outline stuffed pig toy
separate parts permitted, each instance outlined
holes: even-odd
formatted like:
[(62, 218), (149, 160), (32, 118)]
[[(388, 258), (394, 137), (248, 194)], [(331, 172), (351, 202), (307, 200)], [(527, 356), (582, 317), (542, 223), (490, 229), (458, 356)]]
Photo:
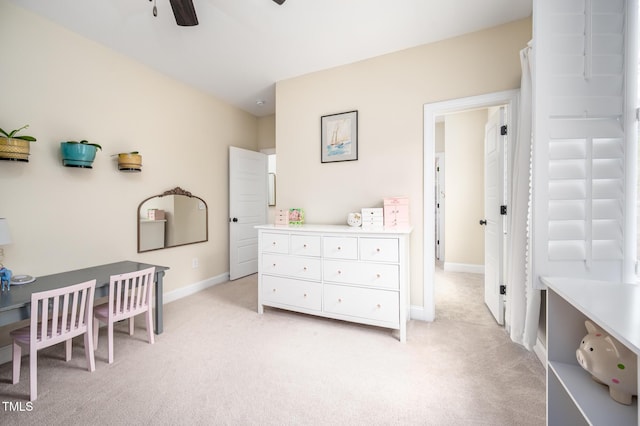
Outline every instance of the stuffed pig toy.
[(595, 381), (608, 386), (611, 398), (620, 403), (627, 405), (632, 404), (632, 396), (637, 394), (638, 383), (637, 368), (637, 356), (619, 342), (606, 334), (587, 319), (585, 323), (588, 333), (583, 339), (579, 347), (576, 351), (576, 356), (579, 363), (584, 369), (590, 373)]

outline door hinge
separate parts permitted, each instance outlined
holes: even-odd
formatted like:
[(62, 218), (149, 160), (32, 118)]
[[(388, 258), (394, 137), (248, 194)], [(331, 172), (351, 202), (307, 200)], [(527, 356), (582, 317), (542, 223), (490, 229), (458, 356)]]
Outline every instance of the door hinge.
[(500, 285), (500, 294), (502, 295), (506, 295), (506, 285)]
[(503, 215), (507, 215), (507, 206), (505, 205), (501, 205), (500, 208), (500, 214)]
[(504, 126), (501, 126), (500, 130), (500, 134), (503, 136), (508, 134), (507, 131), (507, 125), (502, 125)]

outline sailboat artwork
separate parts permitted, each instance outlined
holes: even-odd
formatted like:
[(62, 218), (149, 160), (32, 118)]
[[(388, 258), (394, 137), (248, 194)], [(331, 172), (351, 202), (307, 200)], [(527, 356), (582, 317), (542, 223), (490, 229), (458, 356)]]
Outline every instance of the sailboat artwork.
[(331, 136), (326, 147), (328, 156), (351, 154), (351, 119), (339, 119), (341, 120), (336, 120), (327, 124), (327, 128), (328, 132)]
[(357, 111), (351, 111), (349, 112), (322, 116), (321, 121), (322, 156), (321, 161), (324, 163), (331, 162), (357, 160), (358, 155), (357, 142)]

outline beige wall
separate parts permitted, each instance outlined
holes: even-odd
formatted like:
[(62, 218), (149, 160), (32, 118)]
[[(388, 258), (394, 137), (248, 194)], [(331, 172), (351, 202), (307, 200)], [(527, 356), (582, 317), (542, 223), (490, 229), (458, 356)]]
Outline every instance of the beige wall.
[[(308, 223), (345, 224), (347, 213), (365, 207), (380, 206), (384, 197), (403, 195), (410, 196), (411, 218), (414, 229), (411, 240), (411, 305), (423, 306), (423, 173), (433, 173), (432, 166), (423, 167), (423, 104), (517, 88), (520, 81), (519, 52), (531, 38), (531, 20), (526, 19), (480, 32), (414, 48), (356, 63), (279, 82), (276, 86), (276, 131), (278, 162), (278, 208), (301, 207), (305, 209)], [(358, 136), (359, 144), (359, 161), (322, 164), (320, 160), (320, 116), (352, 110), (359, 110)]]
[(271, 115), (258, 118), (258, 145), (259, 149), (267, 149), (276, 147), (275, 122), (275, 115)]
[(484, 267), (484, 228), (478, 224), (484, 216), (484, 131), (488, 116), (486, 108), (477, 110), (447, 115), (445, 119), (445, 149), (446, 155), (445, 180), (446, 184), (445, 211), (445, 267), (451, 264)]
[[(165, 279), (165, 292), (227, 273), (228, 267), (228, 145), (258, 150), (258, 121), (256, 117), (153, 71), (136, 62), (1, 0), (0, 7), (0, 126), (6, 130), (29, 124), (28, 132), (39, 139), (32, 146), (30, 163), (0, 162), (0, 217), (8, 218), (14, 244), (5, 247), (5, 264), (16, 273), (25, 273), (37, 276), (126, 259), (170, 266)], [(136, 211), (141, 200), (178, 186), (204, 199), (209, 207), (209, 242), (140, 254), (136, 250)], [(91, 170), (62, 167), (59, 153), (59, 142), (67, 139), (86, 139), (103, 145)], [(143, 171), (139, 174), (118, 172), (112, 153), (139, 150), (143, 157)], [(191, 269), (192, 258), (199, 258), (199, 269)]]

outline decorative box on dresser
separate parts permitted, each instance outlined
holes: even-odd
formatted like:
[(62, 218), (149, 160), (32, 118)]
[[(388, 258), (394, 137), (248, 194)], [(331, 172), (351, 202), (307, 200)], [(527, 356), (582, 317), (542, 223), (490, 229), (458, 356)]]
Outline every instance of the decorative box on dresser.
[[(637, 355), (640, 363), (640, 286), (636, 284), (627, 284), (564, 278), (542, 278), (547, 287), (547, 422), (549, 426), (589, 424), (594, 425), (638, 425), (640, 417), (637, 398), (633, 398), (632, 405), (619, 404), (610, 397), (608, 387), (594, 381), (589, 373), (578, 364), (576, 357), (576, 350), (587, 331), (585, 327), (585, 320), (590, 320)], [(637, 372), (640, 376), (640, 365)]]
[(325, 317), (394, 329), (399, 331), (399, 341), (406, 342), (406, 323), (409, 318), (409, 246), (410, 228), (388, 230), (382, 229), (368, 230), (357, 227), (333, 225), (311, 225), (289, 226), (261, 225), (257, 227), (259, 234), (258, 311), (262, 315), (264, 306), (273, 307)]

